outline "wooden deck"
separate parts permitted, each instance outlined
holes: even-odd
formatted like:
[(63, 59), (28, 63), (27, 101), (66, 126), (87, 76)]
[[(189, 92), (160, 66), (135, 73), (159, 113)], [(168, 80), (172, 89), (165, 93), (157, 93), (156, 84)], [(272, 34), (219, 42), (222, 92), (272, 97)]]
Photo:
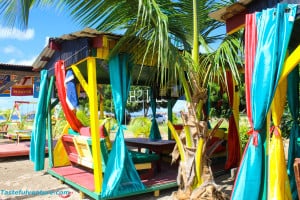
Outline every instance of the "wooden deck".
[[(55, 167), (48, 170), (48, 173), (78, 189), (89, 196), (96, 199), (100, 199), (99, 195), (93, 192), (94, 190), (94, 179), (92, 171), (83, 169), (79, 167), (73, 166), (67, 166), (63, 167)], [(157, 172), (152, 178), (148, 179), (142, 179), (143, 184), (147, 187), (145, 190), (129, 195), (134, 195), (151, 192), (158, 190), (161, 190), (170, 188), (177, 187), (176, 179), (177, 175), (177, 166), (171, 166), (170, 164), (164, 163), (162, 167), (162, 172)], [(127, 195), (121, 197), (129, 196)]]
[[(0, 143), (0, 158), (14, 157), (19, 156), (29, 156), (30, 148), (30, 141), (24, 141), (17, 143), (18, 142), (11, 143), (13, 142), (7, 143)], [(47, 143), (46, 141), (46, 153), (48, 152)]]

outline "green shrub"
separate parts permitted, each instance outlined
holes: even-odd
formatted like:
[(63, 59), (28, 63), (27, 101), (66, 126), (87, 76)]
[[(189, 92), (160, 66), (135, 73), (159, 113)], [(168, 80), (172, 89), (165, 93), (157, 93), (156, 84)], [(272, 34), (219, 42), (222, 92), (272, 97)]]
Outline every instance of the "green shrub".
[(239, 133), (241, 143), (241, 147), (242, 151), (243, 152), (246, 145), (248, 141), (249, 137), (250, 136), (246, 133), (250, 130), (249, 129), (247, 126), (240, 126)]
[(293, 120), (290, 113), (287, 109), (287, 106), (285, 111), (286, 112), (284, 112), (281, 120), (281, 124), (280, 126), (282, 133), (282, 137), (285, 138), (289, 138), (290, 132), (292, 127), (293, 121)]
[(151, 124), (151, 120), (149, 118), (145, 117), (137, 117), (133, 119), (132, 119), (129, 126), (128, 127), (129, 130), (133, 133), (134, 137), (140, 137), (138, 136), (148, 137), (150, 133)]
[(249, 137), (248, 132), (250, 129), (249, 122), (248, 124), (248, 119), (246, 115), (241, 114), (240, 116), (239, 125), (239, 133), (241, 144), (242, 152), (243, 152), (246, 145), (248, 141)]
[(63, 118), (59, 118), (61, 119), (55, 121), (55, 123), (52, 127), (52, 137), (55, 138), (59, 138), (62, 134), (64, 128), (67, 124), (67, 122), (64, 116)]

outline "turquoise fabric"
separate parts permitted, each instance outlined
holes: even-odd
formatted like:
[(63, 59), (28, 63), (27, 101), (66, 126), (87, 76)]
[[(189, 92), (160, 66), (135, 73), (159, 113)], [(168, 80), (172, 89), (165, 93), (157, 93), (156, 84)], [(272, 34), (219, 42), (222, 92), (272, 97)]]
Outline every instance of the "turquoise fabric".
[[(294, 5), (282, 4), (278, 4), (276, 8), (269, 9), (256, 13), (257, 32), (258, 38), (253, 74), (252, 78), (251, 99), (252, 118), (254, 130), (251, 139), (256, 142), (249, 142), (246, 152), (241, 164), (244, 167), (240, 169), (231, 199), (267, 199), (267, 180), (268, 168), (267, 164), (268, 158), (266, 152), (267, 147), (266, 136), (266, 119), (281, 73), (294, 21), (288, 20), (295, 17), (297, 7)], [(251, 153), (247, 151), (254, 152), (255, 162), (251, 161), (252, 156), (246, 156)], [(257, 182), (253, 182), (252, 180), (257, 180)], [(254, 151), (253, 148), (258, 149)]]
[[(259, 130), (263, 126), (273, 98), (282, 69), (285, 58), (290, 37), (293, 26), (293, 21), (289, 21), (290, 14), (295, 17), (297, 6), (287, 6), (287, 4), (278, 4), (277, 8), (264, 10), (262, 13), (257, 13), (257, 18), (258, 41), (253, 74), (252, 85), (252, 103), (253, 101), (252, 108), (254, 130)], [(292, 7), (293, 9), (289, 13), (285, 13), (286, 7)]]
[(293, 166), (295, 158), (299, 158), (300, 156), (300, 146), (297, 142), (297, 138), (299, 138), (300, 137), (299, 130), (299, 119), (298, 121), (299, 115), (299, 69), (297, 66), (288, 76), (288, 92), (287, 90), (288, 95), (287, 96), (289, 108), (293, 121), (289, 139), (288, 158), (287, 169), (290, 182), (290, 185), (293, 199), (298, 199), (297, 185), (296, 184), (294, 171)]
[(152, 88), (150, 92), (151, 96), (150, 103), (152, 111), (152, 115), (153, 115), (149, 138), (152, 142), (153, 141), (161, 140), (161, 136), (158, 125), (156, 119), (156, 94), (155, 96)]
[(45, 120), (47, 116), (47, 104), (46, 106), (47, 98), (47, 92), (48, 88), (47, 79), (47, 70), (42, 70), (40, 75), (41, 79), (40, 84), (40, 89), (36, 113), (34, 120), (30, 145), (30, 154), (29, 156), (31, 161), (34, 162), (34, 169), (35, 171), (39, 171), (44, 169), (45, 150), (46, 134), (46, 120)]
[[(253, 145), (254, 140), (255, 138), (253, 134), (252, 134), (248, 142), (244, 152), (245, 152), (242, 159), (243, 160), (248, 161), (246, 162), (242, 162), (239, 169), (238, 175), (235, 182), (235, 188), (232, 193), (232, 199), (238, 199), (242, 200), (247, 199), (258, 199), (260, 189), (255, 189), (260, 186), (261, 174), (261, 170), (257, 170), (261, 168), (262, 163), (262, 159), (258, 156), (256, 155), (261, 155), (263, 150), (261, 145), (257, 146), (257, 147)], [(261, 143), (261, 139), (259, 134), (258, 133), (257, 138), (259, 143)], [(250, 188), (254, 186), (256, 186), (254, 188)]]
[(121, 123), (124, 117), (125, 109), (126, 104), (130, 86), (130, 69), (132, 65), (129, 61), (129, 56), (125, 54), (120, 54), (110, 58), (109, 63), (110, 81), (112, 88), (113, 100), (115, 109), (116, 117), (119, 127), (117, 131), (115, 140), (111, 151), (109, 156), (107, 165), (104, 177), (101, 196), (103, 198), (108, 198), (140, 191), (145, 189), (145, 187), (142, 183), (133, 163), (133, 162), (129, 155), (124, 139), (124, 127)]

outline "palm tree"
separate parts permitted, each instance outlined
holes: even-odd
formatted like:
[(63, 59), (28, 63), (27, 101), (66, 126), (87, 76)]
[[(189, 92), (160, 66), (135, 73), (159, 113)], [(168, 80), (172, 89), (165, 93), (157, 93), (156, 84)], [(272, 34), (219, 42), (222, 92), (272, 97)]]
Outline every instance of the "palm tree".
[[(180, 155), (182, 163), (186, 163), (186, 155), (189, 149), (193, 149), (194, 153), (193, 160), (195, 160), (195, 176), (186, 179), (183, 175), (178, 175), (185, 180), (181, 182), (180, 191), (186, 194), (212, 182), (212, 175), (209, 171), (209, 164), (207, 160), (206, 144), (208, 136), (207, 126), (202, 110), (207, 98), (208, 83), (217, 80), (223, 81), (226, 86), (226, 70), (230, 70), (235, 80), (239, 81), (238, 66), (241, 62), (241, 46), (240, 35), (236, 34), (232, 35), (217, 34), (216, 32), (223, 24), (208, 17), (209, 13), (231, 2), (230, 0), (217, 3), (213, 0), (194, 1), (188, 0), (112, 0), (89, 1), (57, 0), (53, 2), (47, 0), (33, 1), (23, 1), (13, 0), (8, 3), (0, 1), (0, 13), (7, 18), (6, 22), (12, 25), (17, 24), (23, 28), (27, 25), (30, 8), (36, 5), (45, 5), (53, 3), (60, 8), (66, 8), (71, 11), (70, 15), (83, 25), (95, 28), (98, 30), (111, 32), (115, 31), (122, 32), (123, 36), (112, 51), (111, 55), (118, 53), (125, 45), (127, 51), (133, 55), (133, 59), (146, 63), (146, 58), (151, 58), (156, 67), (156, 74), (149, 79), (160, 84), (161, 89), (169, 88), (180, 83), (184, 89), (185, 96), (188, 103), (189, 113), (183, 118), (186, 123), (185, 133), (196, 138), (187, 140), (190, 144), (181, 144)], [(209, 46), (217, 41), (222, 41), (216, 50), (212, 50)], [(176, 142), (182, 143), (180, 139)]]

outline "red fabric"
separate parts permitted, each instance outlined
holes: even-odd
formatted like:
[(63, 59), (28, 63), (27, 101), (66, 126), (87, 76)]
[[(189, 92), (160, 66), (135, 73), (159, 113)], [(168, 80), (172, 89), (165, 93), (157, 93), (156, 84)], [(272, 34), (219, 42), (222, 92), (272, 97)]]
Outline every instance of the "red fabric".
[(253, 14), (247, 14), (246, 17), (245, 38), (245, 86), (246, 104), (246, 108), (247, 112), (248, 120), (251, 126), (252, 127), (253, 127), (252, 118), (251, 103), (250, 98), (251, 100), (251, 87), (253, 70), (256, 51), (257, 41), (257, 33), (255, 17), (255, 13)]
[(256, 146), (258, 145), (258, 136), (257, 135), (259, 134), (258, 131), (256, 131), (252, 129), (250, 130), (249, 130), (247, 134), (250, 135), (254, 134), (253, 135), (253, 145)]
[[(253, 70), (256, 51), (257, 41), (257, 33), (255, 17), (255, 13), (253, 14), (247, 14), (246, 17), (245, 40), (245, 83), (246, 107), (248, 119), (251, 127), (253, 127), (252, 119), (251, 102), (251, 87)], [(235, 149), (237, 149), (236, 145), (241, 145), (235, 140), (238, 140), (237, 132), (238, 132), (237, 128), (235, 124), (234, 118), (231, 116), (229, 120), (228, 141), (228, 158), (224, 168), (228, 169), (232, 167), (237, 167), (241, 158), (240, 151)], [(231, 86), (232, 81), (228, 80), (229, 91), (230, 101), (230, 105), (232, 105), (232, 98), (233, 100), (232, 92), (234, 88)], [(255, 133), (253, 140), (254, 145), (257, 145), (258, 139), (256, 131), (251, 131), (251, 133)], [(227, 79), (232, 79), (231, 76)]]
[(256, 51), (257, 43), (257, 37), (256, 18), (255, 13), (251, 14), (247, 14), (246, 16), (245, 37), (245, 87), (246, 103), (246, 107), (248, 119), (249, 123), (250, 123), (251, 129), (248, 133), (249, 134), (254, 134), (253, 143), (253, 145), (257, 146), (258, 142), (257, 131), (253, 130), (252, 114), (251, 101), (251, 88), (252, 80), (254, 65)]
[[(81, 127), (79, 131), (80, 135), (85, 136), (91, 137), (91, 131), (90, 127)], [(108, 134), (106, 130), (104, 125), (101, 125), (99, 128), (99, 134), (100, 138), (104, 138), (108, 136)]]
[(280, 132), (280, 128), (277, 126), (272, 126), (270, 129), (270, 133), (272, 133), (276, 136), (280, 136), (281, 135)]
[(57, 88), (58, 97), (60, 101), (62, 108), (63, 111), (65, 115), (66, 119), (70, 125), (72, 129), (78, 132), (82, 125), (78, 119), (77, 118), (75, 113), (71, 110), (69, 108), (66, 101), (66, 97), (65, 80), (65, 70), (64, 61), (60, 60), (55, 63), (56, 88)]
[[(227, 160), (225, 164), (225, 169), (228, 169), (233, 168), (238, 166), (241, 158), (239, 135), (237, 127), (234, 116), (232, 113), (229, 119), (228, 138), (228, 142), (227, 140), (228, 145), (227, 150), (228, 148), (227, 159)], [(232, 108), (233, 107), (234, 95), (235, 90), (233, 82), (234, 81), (232, 75), (228, 70), (226, 75), (227, 79), (228, 90), (229, 100), (229, 104)]]

